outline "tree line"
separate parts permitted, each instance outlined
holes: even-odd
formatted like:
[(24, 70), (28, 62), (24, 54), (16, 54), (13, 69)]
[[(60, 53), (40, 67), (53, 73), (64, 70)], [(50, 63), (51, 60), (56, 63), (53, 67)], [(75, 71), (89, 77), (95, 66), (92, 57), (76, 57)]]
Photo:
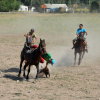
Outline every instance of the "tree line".
[(88, 4), (90, 0), (18, 0), (21, 2), (25, 5), (30, 6), (32, 5), (37, 6), (35, 5), (40, 6), (42, 4), (48, 3), (55, 4), (70, 4), (81, 3)]
[(3, 12), (14, 11), (18, 10), (21, 4), (23, 4), (27, 6), (38, 6), (38, 7), (42, 4), (46, 3), (50, 3), (54, 4), (52, 3), (61, 4), (67, 3), (68, 0), (0, 0), (0, 12)]
[(18, 0), (20, 1), (25, 5), (29, 6), (33, 5), (34, 6), (41, 6), (39, 5), (47, 3), (56, 4), (64, 4), (68, 2), (68, 0)]
[(32, 6), (39, 7), (43, 4), (47, 3), (56, 4), (68, 4), (66, 5), (70, 4), (68, 5), (77, 4), (83, 4), (88, 5), (91, 0), (0, 0), (0, 12), (16, 11), (18, 10), (21, 4), (23, 4), (27, 6)]
[(11, 11), (18, 10), (21, 3), (20, 1), (16, 0), (0, 0), (0, 12), (6, 12)]

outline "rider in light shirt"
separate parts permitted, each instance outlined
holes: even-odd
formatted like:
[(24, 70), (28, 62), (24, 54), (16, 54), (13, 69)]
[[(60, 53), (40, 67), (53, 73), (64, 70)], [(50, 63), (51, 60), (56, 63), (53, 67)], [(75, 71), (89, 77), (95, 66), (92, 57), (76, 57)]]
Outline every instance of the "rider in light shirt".
[(34, 29), (31, 29), (28, 34), (23, 35), (26, 37), (26, 42), (27, 46), (31, 47), (34, 43), (37, 38), (34, 32)]

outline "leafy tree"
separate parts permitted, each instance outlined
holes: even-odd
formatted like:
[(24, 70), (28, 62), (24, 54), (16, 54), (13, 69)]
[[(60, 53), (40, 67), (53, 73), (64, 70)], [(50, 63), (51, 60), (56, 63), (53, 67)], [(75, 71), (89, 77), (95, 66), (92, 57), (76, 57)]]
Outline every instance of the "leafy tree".
[(48, 3), (48, 1), (46, 0), (47, 1), (43, 0), (32, 0), (32, 5), (36, 6), (40, 6), (45, 3)]
[[(45, 3), (51, 3), (51, 4), (63, 4), (66, 3), (67, 5), (68, 1), (70, 1), (70, 0), (18, 0), (21, 1), (24, 5), (31, 6), (31, 5), (40, 6), (41, 4), (45, 4)], [(73, 0), (71, 0), (72, 2)], [(75, 1), (75, 0), (74, 1)]]
[(18, 10), (20, 5), (20, 2), (16, 0), (8, 0), (10, 1), (6, 0), (1, 0), (0, 3), (0, 12), (6, 12), (16, 10)]

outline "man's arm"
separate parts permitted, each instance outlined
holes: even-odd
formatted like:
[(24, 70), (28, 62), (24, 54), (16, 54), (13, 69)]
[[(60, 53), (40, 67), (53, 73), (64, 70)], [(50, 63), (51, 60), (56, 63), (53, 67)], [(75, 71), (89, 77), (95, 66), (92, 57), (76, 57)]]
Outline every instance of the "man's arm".
[(28, 34), (24, 34), (25, 37), (28, 37)]
[(76, 34), (77, 38), (79, 35), (80, 34)]
[(76, 31), (76, 35), (78, 38), (79, 35), (78, 28)]
[(84, 35), (85, 33), (87, 37), (88, 34), (86, 30), (85, 28), (84, 30)]
[(37, 41), (37, 36), (35, 34), (35, 38)]

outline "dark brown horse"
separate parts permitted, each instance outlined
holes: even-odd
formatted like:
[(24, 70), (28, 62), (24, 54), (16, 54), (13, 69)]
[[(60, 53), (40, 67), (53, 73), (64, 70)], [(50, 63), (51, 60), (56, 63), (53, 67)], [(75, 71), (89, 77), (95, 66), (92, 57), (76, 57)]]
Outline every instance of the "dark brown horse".
[[(20, 77), (22, 65), (23, 61), (25, 61), (24, 69), (23, 76), (27, 79), (29, 79), (29, 75), (31, 66), (34, 65), (36, 66), (37, 71), (36, 78), (38, 78), (39, 68), (39, 64), (41, 57), (41, 55), (45, 53), (46, 51), (46, 47), (45, 40), (42, 40), (40, 39), (39, 47), (37, 49), (30, 51), (32, 52), (26, 52), (30, 49), (28, 47), (24, 47), (21, 53), (21, 59), (20, 64), (20, 68), (18, 76)], [(28, 68), (28, 72), (26, 77), (25, 71), (27, 66)]]
[(76, 59), (78, 53), (79, 55), (78, 65), (80, 65), (83, 58), (86, 50), (85, 49), (86, 46), (85, 41), (83, 37), (78, 37), (76, 42), (74, 46), (74, 54), (75, 56), (74, 61), (74, 65), (76, 65)]

